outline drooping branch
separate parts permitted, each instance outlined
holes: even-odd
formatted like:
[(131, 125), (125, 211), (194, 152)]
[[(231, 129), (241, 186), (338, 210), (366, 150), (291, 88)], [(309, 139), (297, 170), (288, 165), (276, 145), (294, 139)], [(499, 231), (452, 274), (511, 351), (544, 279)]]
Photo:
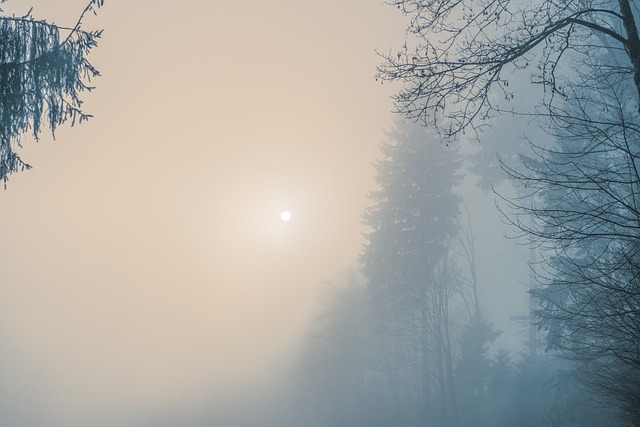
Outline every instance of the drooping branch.
[[(29, 131), (37, 141), (44, 124), (55, 134), (56, 127), (70, 120), (72, 124), (91, 117), (82, 111), (80, 93), (93, 89), (87, 83), (100, 74), (88, 60), (87, 56), (101, 35), (101, 31), (85, 31), (80, 28), (84, 15), (102, 5), (104, 0), (91, 0), (74, 27), (70, 29), (34, 19), (30, 13), (22, 17), (0, 17), (0, 177), (5, 183), (11, 173), (31, 167), (22, 161), (15, 151), (21, 135)], [(70, 31), (68, 35), (62, 40), (60, 30)]]

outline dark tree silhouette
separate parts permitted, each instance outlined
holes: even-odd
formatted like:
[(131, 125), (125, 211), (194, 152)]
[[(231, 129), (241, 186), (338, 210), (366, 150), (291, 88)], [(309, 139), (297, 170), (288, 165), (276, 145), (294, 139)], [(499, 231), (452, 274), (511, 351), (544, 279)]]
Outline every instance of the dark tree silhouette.
[(626, 413), (627, 419), (635, 425), (640, 422), (640, 355), (638, 348), (640, 337), (640, 177), (639, 171), (640, 117), (626, 99), (625, 86), (610, 78), (591, 88), (590, 97), (582, 102), (569, 104), (555, 119), (556, 144), (544, 146), (532, 144), (533, 154), (523, 159), (523, 164), (519, 168), (504, 166), (506, 173), (520, 185), (525, 198), (507, 201), (516, 211), (508, 218), (541, 248), (542, 260), (538, 276), (542, 286), (533, 293), (541, 303), (540, 324), (547, 332), (548, 345), (579, 361), (584, 380), (617, 400)]
[[(640, 43), (636, 19), (629, 0), (581, 0), (549, 1), (481, 0), (472, 2), (461, 0), (427, 1), (418, 0), (394, 0), (390, 2), (410, 18), (405, 46), (399, 51), (386, 54), (377, 74), (379, 79), (403, 82), (404, 86), (395, 97), (397, 109), (400, 113), (428, 124), (435, 124), (451, 137), (469, 127), (476, 128), (493, 115), (513, 109), (509, 103), (519, 89), (509, 83), (514, 71), (524, 71), (532, 83), (542, 85), (544, 98), (535, 113), (548, 114), (548, 108), (570, 95), (564, 89), (576, 77), (573, 71), (579, 68), (586, 71), (581, 75), (587, 85), (599, 77), (588, 71), (598, 69), (631, 76), (635, 90), (627, 95), (637, 102), (640, 91)], [(602, 49), (624, 52), (624, 61), (591, 62), (592, 54)]]
[(82, 12), (74, 25), (70, 27), (64, 27), (33, 18), (30, 10), (25, 16), (0, 16), (0, 178), (6, 183), (9, 175), (17, 171), (30, 168), (16, 152), (20, 136), (28, 132), (37, 140), (43, 127), (48, 127), (53, 134), (58, 126), (68, 121), (73, 125), (90, 117), (82, 111), (80, 93), (92, 89), (89, 85), (90, 79), (100, 74), (87, 59), (90, 50), (95, 47), (102, 31), (87, 31), (82, 28), (83, 20), (88, 13), (95, 13), (103, 4), (104, 0), (91, 0)]

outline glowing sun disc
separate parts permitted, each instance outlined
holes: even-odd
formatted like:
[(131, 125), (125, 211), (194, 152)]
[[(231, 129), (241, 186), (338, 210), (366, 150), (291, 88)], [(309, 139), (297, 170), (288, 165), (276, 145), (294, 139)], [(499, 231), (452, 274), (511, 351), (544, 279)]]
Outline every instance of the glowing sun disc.
[(287, 222), (291, 219), (291, 212), (285, 210), (285, 211), (282, 212), (280, 216), (282, 221)]

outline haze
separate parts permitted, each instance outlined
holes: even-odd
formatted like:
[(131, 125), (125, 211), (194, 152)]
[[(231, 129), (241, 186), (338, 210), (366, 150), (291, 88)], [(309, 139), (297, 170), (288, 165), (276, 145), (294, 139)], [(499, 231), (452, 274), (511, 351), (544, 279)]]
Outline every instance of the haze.
[[(133, 2), (107, 1), (98, 16), (88, 18), (84, 26), (106, 30), (91, 59), (103, 76), (94, 81), (97, 90), (84, 96), (84, 110), (95, 117), (79, 126), (59, 128), (54, 142), (46, 133), (38, 145), (24, 138), (21, 154), (35, 169), (12, 176), (2, 194), (0, 313), (0, 425), (34, 427), (204, 425), (229, 416), (222, 425), (272, 425), (267, 422), (233, 418), (254, 410), (236, 409), (259, 394), (280, 395), (315, 317), (324, 285), (355, 266), (363, 244), (362, 212), (371, 204), (366, 195), (376, 188), (374, 162), (381, 157), (377, 147), (393, 124), (391, 88), (373, 80), (380, 58), (374, 53), (401, 45), (405, 22), (386, 4), (361, 0), (306, 3), (292, 0), (225, 2), (163, 2), (142, 0)], [(461, 187), (477, 230), (482, 297), (496, 326), (504, 331), (494, 346), (521, 351), (520, 327), (513, 320), (526, 312), (527, 251), (502, 237), (507, 231), (493, 207), (493, 195), (478, 189), (470, 177)], [(72, 26), (85, 0), (11, 2), (5, 3), (5, 12), (23, 14), (32, 6), (34, 17)], [(291, 221), (282, 222), (280, 213), (291, 210)]]

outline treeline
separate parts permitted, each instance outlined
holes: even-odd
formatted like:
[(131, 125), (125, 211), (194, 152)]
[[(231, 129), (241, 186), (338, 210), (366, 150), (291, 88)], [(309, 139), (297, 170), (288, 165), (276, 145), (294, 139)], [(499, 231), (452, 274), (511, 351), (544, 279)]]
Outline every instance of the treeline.
[(389, 135), (389, 141), (381, 146), (382, 158), (376, 166), (378, 189), (370, 194), (371, 205), (362, 217), (369, 230), (360, 258), (360, 268), (334, 280), (323, 297), (323, 311), (308, 335), (296, 377), (297, 407), (304, 408), (304, 424), (312, 426), (352, 427), (415, 426), (454, 427), (471, 426), (588, 426), (616, 425), (617, 416), (607, 396), (585, 386), (579, 380), (576, 364), (557, 357), (554, 352), (523, 352), (494, 348), (493, 343), (500, 333), (493, 326), (480, 298), (475, 242), (469, 214), (456, 190), (462, 174), (462, 157), (455, 147), (445, 145), (434, 133), (417, 126), (398, 126)]
[[(517, 189), (515, 197), (503, 197), (503, 216), (540, 255), (535, 264), (537, 286), (531, 291), (538, 305), (534, 321), (549, 353), (560, 355), (570, 366), (578, 382), (593, 395), (602, 394), (618, 416), (601, 424), (640, 425), (640, 29), (638, 3), (629, 0), (495, 1), (424, 2), (413, 0), (395, 0), (390, 2), (408, 18), (404, 44), (385, 55), (377, 76), (382, 80), (402, 83), (394, 97), (397, 111), (429, 128), (438, 130), (449, 142), (464, 139), (466, 132), (480, 138), (485, 146), (493, 143), (481, 132), (500, 121), (523, 119), (527, 127), (547, 134), (539, 138), (520, 128), (510, 141), (523, 140), (528, 152), (510, 159), (503, 155), (502, 169)], [(568, 425), (564, 419), (548, 425)]]
[(546, 354), (530, 358), (528, 353), (513, 354), (505, 349), (476, 352), (486, 336), (468, 328), (458, 335), (452, 346), (452, 371), (443, 388), (437, 372), (432, 372), (437, 365), (428, 365), (428, 358), (434, 359), (436, 354), (421, 356), (416, 348), (397, 346), (403, 340), (417, 341), (408, 333), (404, 336), (390, 336), (378, 319), (375, 310), (369, 302), (365, 283), (354, 274), (337, 280), (327, 295), (325, 308), (312, 332), (308, 335), (304, 354), (296, 376), (295, 395), (296, 420), (308, 426), (363, 427), (411, 426), (514, 426), (623, 426), (618, 414), (605, 397), (582, 385), (571, 362)]

